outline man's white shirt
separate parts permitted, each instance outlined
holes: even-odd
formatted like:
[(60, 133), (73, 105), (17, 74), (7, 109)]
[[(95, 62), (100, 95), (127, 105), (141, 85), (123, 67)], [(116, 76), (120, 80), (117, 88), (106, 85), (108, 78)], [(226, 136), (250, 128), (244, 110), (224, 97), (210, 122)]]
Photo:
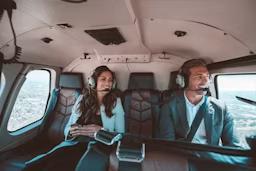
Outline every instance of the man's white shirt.
[[(191, 127), (193, 121), (200, 107), (204, 102), (205, 98), (205, 96), (203, 96), (203, 97), (198, 104), (195, 105), (190, 102), (186, 96), (184, 91), (185, 102), (186, 104), (186, 114), (189, 127)], [(193, 143), (207, 144), (206, 130), (205, 129), (204, 119), (202, 119), (202, 120), (197, 131), (194, 136), (192, 140)]]

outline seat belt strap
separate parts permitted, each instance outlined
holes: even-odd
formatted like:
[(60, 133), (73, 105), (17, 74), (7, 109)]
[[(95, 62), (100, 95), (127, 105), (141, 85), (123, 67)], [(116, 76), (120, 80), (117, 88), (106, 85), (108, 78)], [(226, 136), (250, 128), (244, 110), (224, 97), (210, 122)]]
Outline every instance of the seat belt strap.
[(190, 128), (190, 130), (188, 134), (187, 133), (186, 141), (191, 142), (195, 134), (196, 133), (203, 118), (205, 116), (206, 110), (207, 99), (208, 99), (206, 95), (205, 98), (204, 102), (200, 107), (194, 119)]

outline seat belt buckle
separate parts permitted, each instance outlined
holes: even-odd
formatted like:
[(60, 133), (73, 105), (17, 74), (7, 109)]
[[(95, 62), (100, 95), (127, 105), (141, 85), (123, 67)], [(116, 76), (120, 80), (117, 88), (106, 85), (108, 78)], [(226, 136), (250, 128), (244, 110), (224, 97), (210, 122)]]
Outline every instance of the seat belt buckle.
[(115, 142), (120, 140), (122, 138), (122, 134), (114, 132), (109, 132), (102, 129), (98, 131), (94, 134), (95, 141), (96, 140), (102, 143), (107, 145), (111, 145), (115, 143)]
[(135, 142), (130, 143), (126, 143), (122, 141), (119, 141), (118, 144), (116, 152), (117, 158), (120, 160), (118, 161), (131, 162), (140, 163), (144, 160), (145, 156), (145, 144), (143, 143), (133, 143)]

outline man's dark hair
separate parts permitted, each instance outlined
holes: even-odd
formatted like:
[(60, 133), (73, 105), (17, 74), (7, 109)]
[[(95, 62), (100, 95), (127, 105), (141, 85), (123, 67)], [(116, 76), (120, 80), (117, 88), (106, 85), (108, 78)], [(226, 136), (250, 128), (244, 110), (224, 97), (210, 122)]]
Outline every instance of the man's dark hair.
[(200, 59), (192, 59), (185, 62), (184, 63), (181, 67), (181, 73), (185, 76), (189, 77), (190, 73), (190, 69), (194, 67), (202, 66), (207, 68), (207, 64), (205, 60), (198, 58)]
[[(179, 88), (183, 88), (183, 89), (187, 87), (188, 85), (190, 73), (190, 69), (194, 67), (201, 66), (208, 68), (207, 67), (207, 62), (206, 64), (205, 60), (201, 59), (190, 59), (192, 60), (187, 60), (189, 61), (184, 62), (179, 71), (177, 76), (176, 83), (181, 87)], [(178, 79), (179, 78), (181, 79)]]

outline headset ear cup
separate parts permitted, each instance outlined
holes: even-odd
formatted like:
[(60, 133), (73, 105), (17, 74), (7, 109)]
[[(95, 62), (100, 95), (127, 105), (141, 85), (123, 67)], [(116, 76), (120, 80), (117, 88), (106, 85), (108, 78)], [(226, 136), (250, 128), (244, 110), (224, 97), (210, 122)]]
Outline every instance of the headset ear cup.
[(96, 85), (94, 84), (96, 84), (94, 79), (91, 75), (89, 78), (88, 76), (88, 84), (90, 88), (95, 88)]
[(180, 74), (178, 74), (176, 78), (176, 83), (182, 88), (186, 87), (185, 86), (185, 81), (184, 76), (183, 76)]

